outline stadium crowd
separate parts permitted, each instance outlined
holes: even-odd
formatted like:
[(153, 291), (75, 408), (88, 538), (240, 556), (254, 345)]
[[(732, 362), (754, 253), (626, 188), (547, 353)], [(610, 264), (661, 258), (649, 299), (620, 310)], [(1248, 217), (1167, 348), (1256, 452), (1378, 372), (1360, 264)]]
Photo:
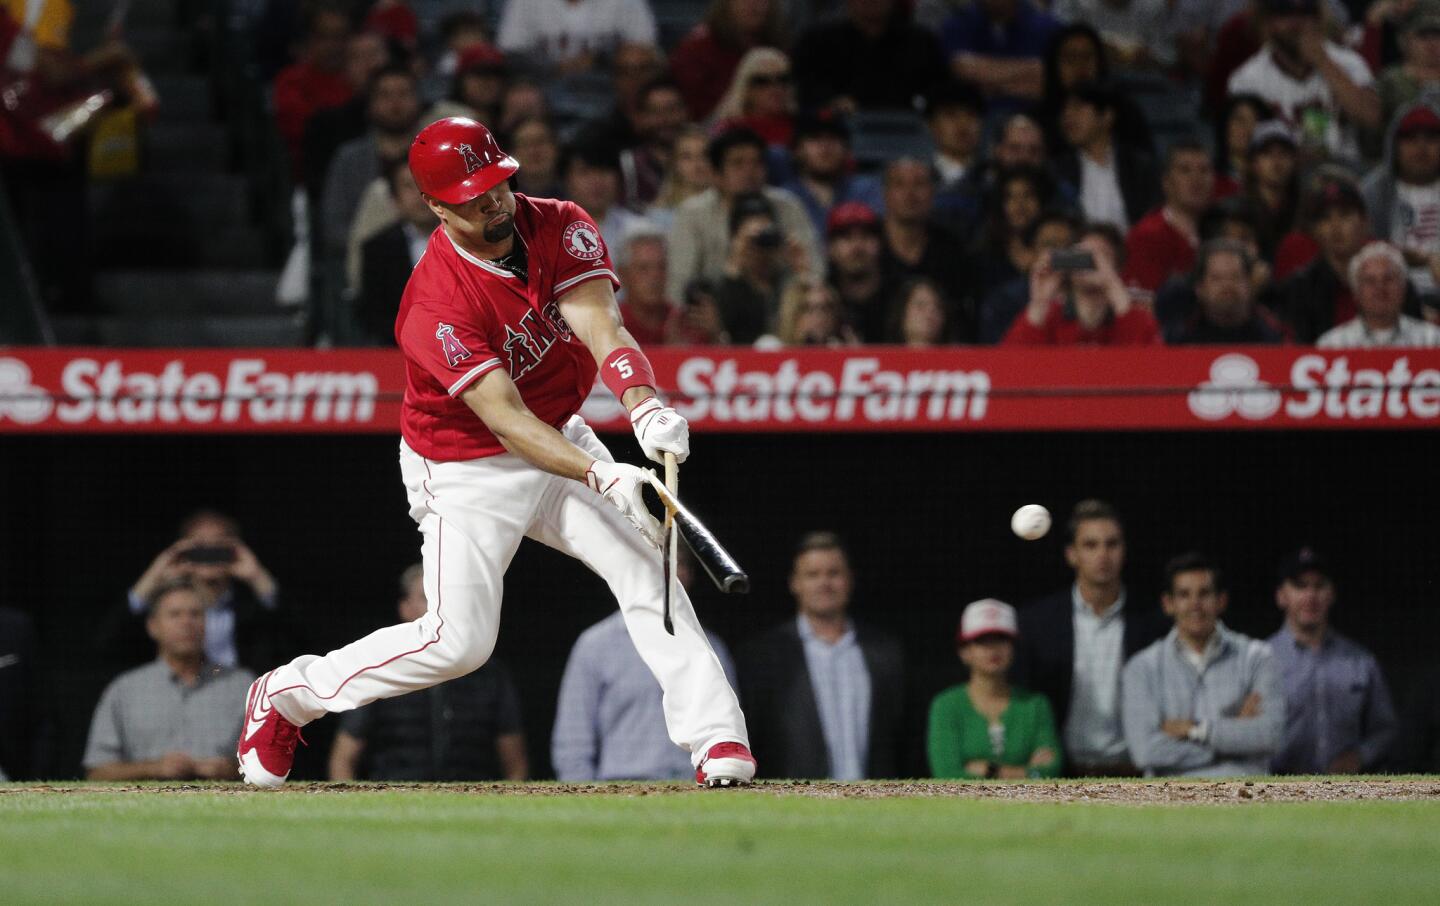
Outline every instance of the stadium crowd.
[[(1181, 553), (1165, 566), (1159, 605), (1133, 598), (1125, 581), (1126, 537), (1120, 514), (1108, 502), (1077, 502), (1066, 523), (1064, 557), (1074, 576), (1072, 584), (1017, 608), (990, 597), (959, 609), (954, 648), (969, 681), (940, 690), (918, 714), (907, 652), (899, 640), (854, 611), (855, 578), (843, 540), (833, 532), (811, 532), (797, 544), (788, 579), (795, 615), (742, 641), (734, 658), (718, 636), (710, 640), (744, 704), (752, 745), (767, 777), (858, 779), (920, 776), (1007, 779), (1071, 776), (1230, 776), (1440, 771), (1440, 721), (1429, 676), (1396, 708), (1377, 658), (1335, 628), (1333, 617), (1341, 596), (1331, 561), (1306, 546), (1279, 563), (1273, 585), (1280, 626), (1266, 639), (1249, 638), (1224, 625), (1227, 591), (1223, 569), (1200, 553)], [(224, 514), (203, 510), (184, 520), (178, 539), (159, 553), (96, 631), (99, 647), (133, 666), (111, 680), (95, 705), (82, 758), (92, 779), (237, 779), (232, 748), (253, 669), (303, 648), (277, 583)], [(521, 717), (522, 690), (499, 659), (464, 678), (414, 694), (383, 700), (342, 716), (326, 761), (331, 780), (524, 780), (532, 774)], [(559, 780), (680, 779), (690, 774), (689, 758), (667, 739), (659, 685), (639, 658), (617, 611), (580, 634), (563, 669), (553, 710), (550, 763)], [(18, 612), (0, 610), (0, 667), (4, 725), (0, 770), (13, 779), (52, 776), (55, 714), (38, 679), (34, 631)], [(415, 620), (427, 609), (418, 567), (400, 575), (396, 607), (402, 620)], [(689, 585), (696, 566), (686, 557), (679, 579)], [(152, 643), (144, 649), (126, 640), (143, 632)]]
[[(645, 343), (801, 345), (996, 343), (1023, 345), (1289, 342), (1337, 347), (1440, 345), (1440, 105), (1440, 4), (1433, 0), (1051, 0), (714, 0), (706, 9), (689, 0), (235, 0), (228, 26), (244, 37), (288, 159), (298, 240), (279, 284), (282, 299), (313, 299), (344, 314), (332, 342), (388, 344), (400, 289), (435, 222), (403, 165), (417, 129), (442, 116), (471, 116), (489, 125), (520, 163), (516, 191), (574, 199), (591, 213), (623, 274), (626, 325)], [(9, 68), (47, 77), (25, 53), (44, 25), (26, 22), (24, 0), (4, 0), (0, 13)], [(34, 152), (0, 134), (7, 162)], [(84, 64), (89, 86), (110, 70)]]

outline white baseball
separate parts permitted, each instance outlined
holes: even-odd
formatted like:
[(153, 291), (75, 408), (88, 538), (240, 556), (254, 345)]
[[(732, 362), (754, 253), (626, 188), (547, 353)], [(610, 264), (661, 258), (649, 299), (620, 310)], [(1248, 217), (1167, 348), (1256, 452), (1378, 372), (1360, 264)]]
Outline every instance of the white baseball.
[(1044, 537), (1050, 529), (1052, 521), (1049, 511), (1043, 506), (1036, 504), (1030, 504), (1021, 507), (1013, 514), (1011, 522), (1012, 531), (1019, 537), (1025, 540), (1032, 541)]

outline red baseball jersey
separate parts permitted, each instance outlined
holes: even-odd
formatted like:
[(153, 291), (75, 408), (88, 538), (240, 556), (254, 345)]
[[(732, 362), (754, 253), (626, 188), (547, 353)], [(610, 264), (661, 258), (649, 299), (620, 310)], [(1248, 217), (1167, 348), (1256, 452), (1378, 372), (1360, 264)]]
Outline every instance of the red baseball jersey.
[(540, 419), (557, 428), (578, 411), (593, 386), (597, 370), (593, 355), (576, 337), (560, 313), (557, 298), (586, 280), (602, 278), (619, 285), (597, 225), (575, 203), (516, 195), (516, 238), (526, 246), (528, 281), (491, 261), (482, 260), (457, 247), (441, 226), (432, 233), (426, 251), (412, 273), (400, 303), (395, 334), (406, 361), (407, 384), (402, 407), (402, 436), (423, 457), (443, 461), (476, 459), (505, 452), (503, 446), (458, 395), (491, 370), (505, 368), (529, 409)]

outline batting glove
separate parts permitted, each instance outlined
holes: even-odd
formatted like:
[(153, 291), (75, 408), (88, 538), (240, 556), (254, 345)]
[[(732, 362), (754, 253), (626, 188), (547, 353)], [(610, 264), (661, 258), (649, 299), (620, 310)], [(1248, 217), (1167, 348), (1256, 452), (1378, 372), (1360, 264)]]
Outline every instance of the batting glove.
[(655, 397), (649, 397), (631, 410), (630, 416), (634, 432), (645, 455), (657, 463), (664, 463), (664, 452), (674, 453), (677, 463), (683, 463), (689, 456), (688, 422), (672, 408), (664, 405)]
[(586, 484), (616, 507), (647, 541), (657, 548), (661, 547), (663, 530), (660, 524), (648, 510), (642, 498), (641, 489), (648, 484), (646, 472), (636, 466), (597, 459), (591, 463), (586, 473)]

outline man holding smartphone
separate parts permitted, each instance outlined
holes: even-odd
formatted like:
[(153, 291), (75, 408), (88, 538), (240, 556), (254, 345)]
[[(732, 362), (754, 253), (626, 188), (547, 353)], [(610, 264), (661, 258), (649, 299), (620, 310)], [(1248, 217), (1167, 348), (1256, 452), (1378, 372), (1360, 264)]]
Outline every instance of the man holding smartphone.
[(205, 656), (210, 662), (224, 667), (266, 665), (283, 656), (279, 618), (279, 588), (274, 578), (240, 537), (239, 526), (231, 517), (213, 510), (200, 510), (182, 521), (178, 539), (159, 553), (128, 592), (125, 606), (113, 613), (101, 632), (101, 650), (137, 662), (153, 654), (144, 629), (144, 618), (156, 590), (182, 578), (193, 583), (205, 606)]
[(1130, 291), (1117, 273), (1121, 247), (1118, 231), (1108, 225), (1091, 226), (1073, 248), (1046, 252), (1037, 261), (1030, 272), (1030, 300), (1024, 312), (1015, 320), (1001, 344), (1005, 345), (1032, 346), (1098, 345), (1106, 346), (1145, 345), (1161, 343), (1160, 329), (1150, 310), (1135, 304)]

